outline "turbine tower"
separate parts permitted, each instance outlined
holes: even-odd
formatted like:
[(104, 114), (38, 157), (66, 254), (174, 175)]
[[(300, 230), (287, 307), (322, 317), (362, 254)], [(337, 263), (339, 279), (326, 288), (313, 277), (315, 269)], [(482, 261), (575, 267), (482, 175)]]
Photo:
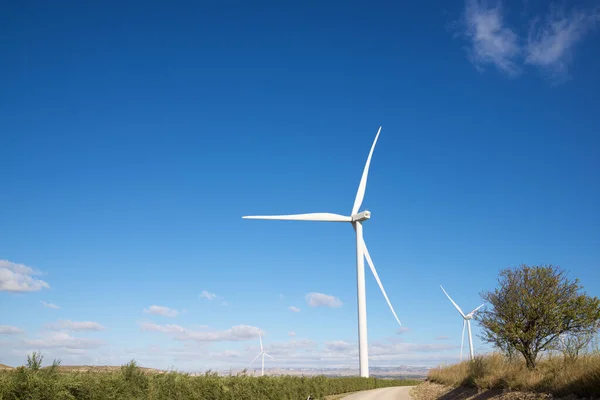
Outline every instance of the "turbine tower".
[(369, 168), (373, 152), (381, 130), (380, 126), (369, 153), (362, 175), (351, 213), (349, 216), (330, 213), (316, 213), (285, 215), (251, 216), (245, 216), (241, 218), (250, 219), (287, 220), (317, 221), (328, 222), (344, 222), (349, 223), (353, 226), (356, 236), (356, 258), (358, 318), (359, 353), (360, 377), (369, 377), (366, 307), (366, 297), (364, 263), (365, 258), (398, 324), (401, 324), (387, 295), (380, 280), (363, 238), (363, 228), (362, 223), (370, 218), (371, 214), (366, 210), (358, 212), (362, 204), (365, 193)]
[(259, 330), (259, 334), (260, 348), (261, 350), (258, 354), (252, 361), (250, 364), (251, 366), (254, 362), (260, 356), (262, 356), (261, 375), (262, 376), (264, 376), (264, 364), (265, 356), (270, 357), (268, 358), (275, 359), (270, 355), (268, 354), (264, 351), (263, 346), (261, 335)]
[(465, 326), (469, 327), (468, 328), (468, 334), (470, 354), (470, 360), (473, 360), (474, 356), (473, 346), (472, 339), (471, 326), (470, 322), (474, 315), (476, 311), (477, 311), (485, 304), (482, 304), (473, 310), (469, 313), (465, 315), (458, 305), (457, 305), (440, 284), (442, 290), (458, 311), (463, 318), (463, 327), (461, 341), (461, 362), (463, 358), (463, 348), (464, 340)]

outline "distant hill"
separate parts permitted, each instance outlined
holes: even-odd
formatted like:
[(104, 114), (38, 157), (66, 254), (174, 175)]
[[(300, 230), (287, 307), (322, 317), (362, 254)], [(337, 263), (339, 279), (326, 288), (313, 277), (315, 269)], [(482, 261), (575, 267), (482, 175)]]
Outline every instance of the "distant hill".
[(4, 364), (0, 364), (0, 370), (5, 370), (12, 369), (14, 368), (9, 366)]
[[(62, 365), (56, 368), (61, 372), (112, 372), (121, 370), (121, 366), (104, 366), (82, 365)], [(148, 373), (164, 373), (164, 371), (152, 368), (138, 367), (141, 371)], [(42, 367), (42, 369), (47, 369), (52, 367), (47, 365), (46, 367)]]

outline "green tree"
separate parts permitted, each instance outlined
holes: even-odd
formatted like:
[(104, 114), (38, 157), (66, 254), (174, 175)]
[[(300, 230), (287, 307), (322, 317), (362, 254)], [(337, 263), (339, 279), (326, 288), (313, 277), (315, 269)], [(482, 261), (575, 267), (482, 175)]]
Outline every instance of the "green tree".
[(43, 356), (42, 354), (37, 352), (33, 352), (31, 355), (27, 355), (27, 362), (26, 364), (27, 368), (33, 371), (37, 371), (41, 368), (42, 364)]
[(500, 272), (498, 280), (499, 286), (493, 291), (481, 293), (481, 297), (490, 306), (475, 317), (482, 327), (482, 339), (509, 354), (517, 352), (523, 356), (529, 369), (535, 369), (540, 352), (554, 348), (561, 334), (580, 335), (593, 329), (600, 319), (600, 299), (579, 292), (583, 289), (578, 280), (570, 281), (563, 270), (553, 266), (530, 266), (522, 265), (514, 269), (505, 269)]

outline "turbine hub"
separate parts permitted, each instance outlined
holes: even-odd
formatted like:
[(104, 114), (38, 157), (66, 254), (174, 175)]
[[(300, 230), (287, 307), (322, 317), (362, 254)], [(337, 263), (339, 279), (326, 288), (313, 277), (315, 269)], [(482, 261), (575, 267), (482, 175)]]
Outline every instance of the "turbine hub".
[(352, 220), (352, 222), (361, 222), (370, 219), (371, 214), (370, 211), (366, 211), (365, 209), (365, 211), (358, 213), (355, 214), (351, 216)]

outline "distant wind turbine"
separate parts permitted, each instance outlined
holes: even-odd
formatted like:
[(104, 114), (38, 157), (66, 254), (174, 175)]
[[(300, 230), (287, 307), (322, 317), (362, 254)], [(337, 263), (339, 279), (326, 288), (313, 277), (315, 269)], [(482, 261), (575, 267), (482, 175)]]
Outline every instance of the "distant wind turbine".
[(463, 348), (464, 340), (465, 326), (469, 327), (468, 328), (468, 333), (470, 356), (470, 360), (473, 360), (474, 356), (473, 346), (472, 339), (471, 326), (470, 322), (474, 315), (476, 311), (477, 311), (485, 304), (482, 304), (473, 310), (469, 313), (465, 315), (458, 305), (457, 305), (440, 284), (441, 289), (459, 312), (463, 318), (463, 327), (461, 341), (461, 362), (463, 358)]
[(363, 172), (350, 216), (328, 213), (315, 213), (288, 215), (250, 216), (241, 217), (248, 219), (289, 220), (317, 221), (330, 222), (346, 222), (351, 223), (356, 233), (357, 279), (358, 318), (359, 348), (360, 377), (369, 377), (366, 308), (366, 297), (365, 284), (364, 261), (365, 258), (397, 322), (401, 325), (400, 321), (395, 312), (380, 280), (363, 238), (363, 230), (362, 223), (370, 218), (371, 215), (369, 211), (358, 212), (362, 204), (365, 193), (369, 168), (373, 152), (381, 130), (380, 126), (369, 153)]
[(265, 358), (264, 357), (266, 356), (274, 360), (274, 359), (271, 355), (267, 354), (264, 350), (261, 335), (259, 330), (259, 335), (260, 347), (261, 351), (258, 354), (252, 361), (250, 364), (251, 366), (254, 362), (259, 356), (263, 356), (262, 357), (261, 376), (264, 376), (264, 362)]

